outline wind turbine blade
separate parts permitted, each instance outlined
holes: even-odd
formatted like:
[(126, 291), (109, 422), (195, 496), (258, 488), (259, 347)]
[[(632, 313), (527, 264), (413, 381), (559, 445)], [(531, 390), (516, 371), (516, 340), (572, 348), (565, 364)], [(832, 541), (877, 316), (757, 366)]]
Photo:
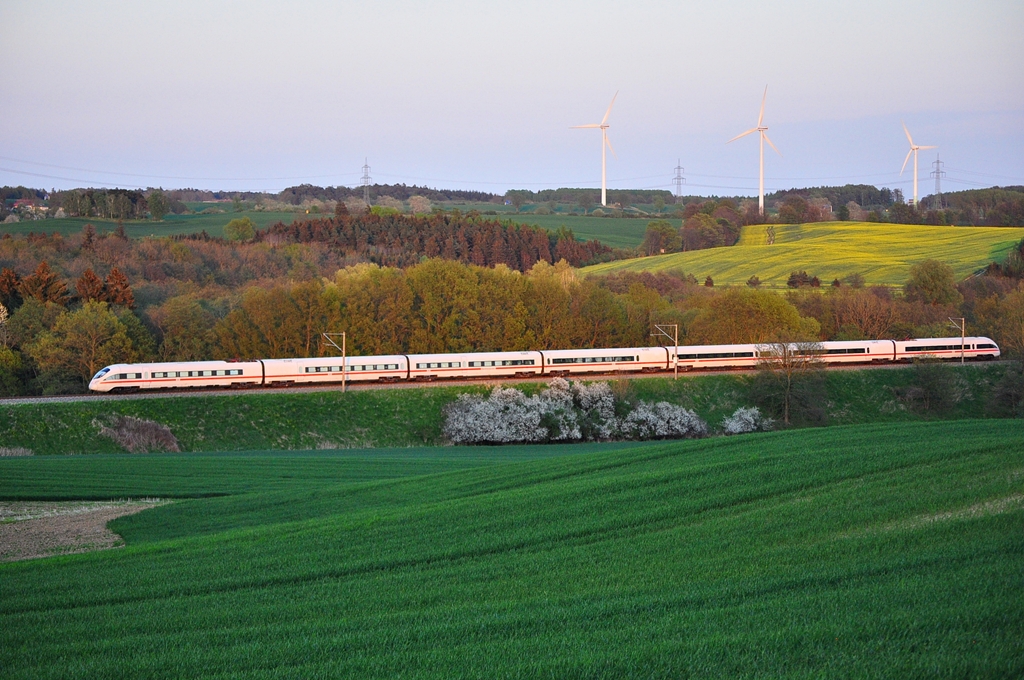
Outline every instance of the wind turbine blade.
[(762, 132), (763, 137), (768, 143), (780, 156), (781, 157), (782, 155), (769, 138), (766, 133)]
[(757, 127), (744, 132), (729, 140), (728, 140), (727, 144), (732, 142), (747, 135), (757, 131)]
[(763, 119), (767, 89), (767, 84), (766, 86), (763, 97), (759, 115), (757, 126), (761, 127)]
[(911, 146), (915, 145), (914, 144), (908, 129), (903, 121), (901, 121), (904, 130), (908, 140)]
[(901, 169), (900, 175), (902, 175), (910, 158), (913, 153), (913, 147), (908, 153), (906, 157), (902, 168)]
[(586, 124), (588, 125), (584, 125), (570, 126), (570, 129), (593, 128), (599, 128), (602, 126), (599, 124)]
[(932, 145), (928, 146), (919, 146), (918, 149), (920, 150), (927, 149), (931, 149), (938, 148), (937, 145)]
[(614, 96), (613, 94), (613, 98), (601, 122), (602, 125), (605, 124), (609, 116), (615, 101), (617, 97), (618, 92), (617, 90)]
[(616, 159), (617, 159), (617, 155), (606, 133), (604, 137), (605, 142), (610, 150), (611, 150)]

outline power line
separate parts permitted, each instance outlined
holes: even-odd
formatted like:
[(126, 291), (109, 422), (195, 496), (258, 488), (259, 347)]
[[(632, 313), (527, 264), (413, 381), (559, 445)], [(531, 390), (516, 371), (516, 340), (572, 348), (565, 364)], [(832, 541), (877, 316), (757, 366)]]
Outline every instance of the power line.
[[(12, 162), (94, 174), (124, 177), (136, 177), (154, 179), (171, 179), (193, 181), (272, 181), (328, 178), (333, 177), (352, 176), (357, 173), (336, 173), (328, 175), (276, 177), (205, 177), (171, 176), (105, 171), (52, 164), (0, 156), (0, 160), (4, 160)], [(5, 169), (6, 171), (36, 176), (47, 177), (51, 176), (10, 169)], [(88, 180), (72, 179), (72, 181), (97, 181), (95, 180)], [(55, 179), (68, 179), (54, 176)]]

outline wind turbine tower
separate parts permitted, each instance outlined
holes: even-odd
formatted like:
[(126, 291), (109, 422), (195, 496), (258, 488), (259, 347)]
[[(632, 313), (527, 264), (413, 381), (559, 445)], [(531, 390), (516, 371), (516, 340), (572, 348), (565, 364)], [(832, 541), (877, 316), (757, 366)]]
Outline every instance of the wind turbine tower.
[(916, 207), (918, 203), (918, 151), (924, 149), (930, 149), (937, 148), (937, 146), (923, 146), (915, 145), (905, 123), (903, 123), (903, 128), (910, 144), (910, 149), (906, 157), (900, 174), (902, 175), (910, 158), (913, 153), (914, 161), (913, 194), (913, 205)]
[(730, 143), (751, 133), (758, 132), (760, 136), (760, 154), (759, 177), (759, 215), (764, 216), (764, 154), (763, 150), (765, 140), (781, 157), (782, 155), (768, 137), (766, 133), (768, 127), (763, 124), (764, 109), (767, 91), (767, 84), (766, 86), (763, 97), (759, 116), (757, 126), (742, 133), (727, 142)]
[(602, 185), (601, 200), (602, 206), (607, 206), (606, 173), (606, 147), (617, 157), (608, 137), (607, 132), (608, 126), (607, 121), (618, 93), (616, 92), (601, 122), (600, 123), (572, 126), (571, 129), (590, 128), (597, 128), (601, 130), (602, 136)]

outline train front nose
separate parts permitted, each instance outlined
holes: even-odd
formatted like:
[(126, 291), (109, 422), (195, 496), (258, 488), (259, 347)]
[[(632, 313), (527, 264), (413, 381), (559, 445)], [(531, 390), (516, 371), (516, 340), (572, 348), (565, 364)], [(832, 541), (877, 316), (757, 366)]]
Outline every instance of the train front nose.
[(102, 387), (102, 379), (106, 374), (110, 372), (111, 368), (109, 366), (99, 370), (89, 383), (89, 389), (93, 391), (104, 391)]

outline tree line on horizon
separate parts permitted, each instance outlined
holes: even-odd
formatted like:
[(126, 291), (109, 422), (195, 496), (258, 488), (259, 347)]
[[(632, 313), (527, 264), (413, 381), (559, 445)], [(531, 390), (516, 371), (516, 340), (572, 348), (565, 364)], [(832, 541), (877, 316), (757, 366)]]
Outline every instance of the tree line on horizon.
[[(665, 190), (610, 190), (611, 215), (620, 215), (622, 207), (652, 206), (655, 217), (666, 213), (679, 217), (692, 203), (730, 202), (742, 212), (744, 225), (774, 220), (793, 223), (833, 219), (919, 224), (978, 226), (1024, 226), (1024, 187), (1013, 186), (966, 190), (924, 197), (918, 207), (905, 202), (901, 189), (849, 184), (785, 190), (766, 194), (767, 217), (759, 215), (751, 198), (676, 196)], [(51, 217), (60, 209), (64, 215), (113, 219), (162, 219), (167, 213), (182, 214), (191, 212), (185, 202), (234, 201), (234, 210), (241, 210), (244, 202), (268, 201), (289, 207), (362, 200), (363, 187), (321, 187), (304, 183), (278, 192), (226, 191), (151, 188), (144, 190), (81, 188), (51, 192), (23, 187), (0, 187), (0, 221), (10, 214), (13, 203), (21, 198), (49, 204)], [(587, 213), (596, 205), (599, 189), (564, 188), (535, 191), (516, 189), (501, 195), (478, 191), (444, 190), (400, 184), (388, 185), (374, 184), (369, 187), (371, 202), (406, 201), (416, 196), (435, 202), (511, 203), (517, 211), (528, 203), (553, 212), (553, 206), (577, 206)], [(646, 217), (649, 213), (634, 211), (633, 217)]]

